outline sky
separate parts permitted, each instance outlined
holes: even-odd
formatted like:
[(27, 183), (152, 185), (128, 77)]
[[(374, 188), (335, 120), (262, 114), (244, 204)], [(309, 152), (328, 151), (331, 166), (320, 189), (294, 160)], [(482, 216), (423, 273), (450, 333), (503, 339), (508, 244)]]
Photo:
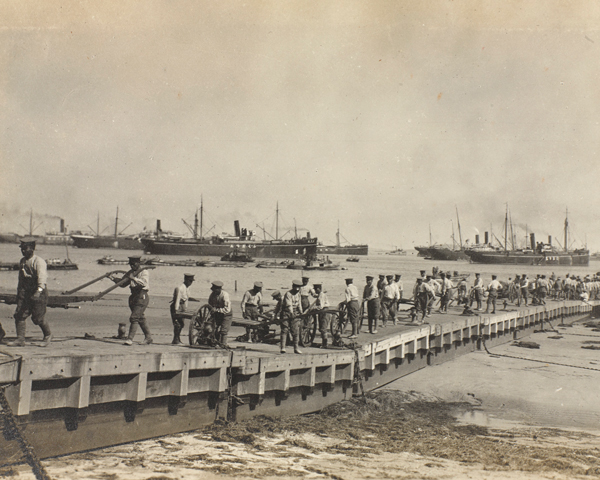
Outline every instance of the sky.
[(339, 223), (342, 240), (383, 249), (408, 248), (432, 242), (451, 243), (453, 229), (458, 240), (457, 211), (463, 240), (491, 230), (502, 240), (507, 207), (519, 241), (524, 241), (526, 228), (542, 240), (549, 234), (561, 243), (567, 207), (574, 248), (587, 244), (592, 251), (600, 250), (600, 200), (598, 156), (600, 137), (600, 3), (593, 1), (350, 1), (188, 1), (184, 0), (112, 1), (0, 1), (0, 219), (0, 232), (26, 233), (32, 211), (37, 233), (58, 228), (58, 218), (64, 218), (70, 231), (96, 228), (99, 215), (102, 232), (112, 233), (116, 208), (125, 234), (153, 228), (159, 218), (164, 229), (184, 233), (201, 201), (210, 233), (233, 232), (234, 219), (246, 228), (274, 233), (276, 205), (280, 211), (280, 234), (295, 228), (332, 244)]

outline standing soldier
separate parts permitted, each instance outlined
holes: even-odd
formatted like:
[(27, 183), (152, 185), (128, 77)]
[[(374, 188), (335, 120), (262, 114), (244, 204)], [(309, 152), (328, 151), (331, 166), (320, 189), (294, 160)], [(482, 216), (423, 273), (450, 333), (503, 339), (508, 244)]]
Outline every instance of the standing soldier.
[(447, 309), (450, 298), (450, 291), (454, 286), (451, 280), (447, 277), (446, 273), (442, 272), (441, 274), (441, 292), (440, 307), (439, 311), (447, 314)]
[(488, 286), (488, 297), (486, 309), (485, 313), (488, 313), (490, 305), (492, 305), (492, 314), (495, 314), (496, 305), (496, 301), (498, 296), (498, 292), (502, 287), (501, 283), (497, 279), (497, 275), (492, 275), (492, 280)]
[(346, 284), (345, 294), (348, 319), (352, 326), (352, 333), (349, 338), (357, 338), (360, 329), (359, 318), (359, 313), (360, 307), (358, 290), (353, 284), (353, 278), (348, 278), (345, 280)]
[(184, 327), (184, 320), (179, 314), (186, 312), (188, 307), (188, 300), (195, 300), (190, 297), (190, 288), (195, 279), (194, 275), (186, 273), (184, 276), (184, 280), (182, 284), (175, 288), (172, 299), (170, 303), (170, 311), (174, 329), (174, 336), (171, 344), (181, 344), (180, 335)]
[(521, 280), (520, 286), (521, 292), (521, 296), (523, 300), (525, 306), (527, 306), (527, 302), (529, 289), (529, 281), (527, 275), (522, 275)]
[(141, 256), (129, 256), (129, 263), (131, 270), (121, 278), (109, 277), (114, 283), (119, 283), (125, 280), (129, 280), (121, 285), (121, 288), (130, 287), (129, 306), (131, 313), (129, 320), (130, 324), (129, 333), (124, 345), (132, 345), (139, 324), (145, 336), (143, 344), (151, 344), (153, 341), (144, 314), (149, 302), (149, 271), (141, 267)]
[(294, 280), (292, 284), (292, 289), (285, 293), (281, 307), (282, 321), (280, 344), (280, 353), (286, 353), (285, 347), (288, 333), (291, 331), (294, 347), (294, 352), (298, 354), (302, 353), (299, 348), (299, 331), (301, 319), (299, 317), (303, 312), (300, 295), (300, 288), (303, 284), (302, 281)]
[[(31, 315), (33, 323), (41, 328), (43, 335), (42, 346), (46, 346), (51, 342), (52, 336), (49, 325), (45, 318), (48, 295), (47, 288), (47, 266), (45, 261), (34, 253), (36, 241), (28, 239), (23, 239), (19, 245), (24, 258), (20, 259), (17, 292), (17, 307), (14, 315), (17, 337), (13, 342), (8, 343), (9, 346), (24, 346), (26, 333), (26, 319)], [(0, 335), (4, 337), (5, 331), (0, 327)]]
[(384, 289), (383, 296), (381, 301), (381, 305), (383, 316), (383, 327), (385, 327), (389, 321), (395, 325), (396, 321), (395, 317), (396, 315), (396, 302), (398, 299), (398, 292), (395, 284), (393, 281), (393, 275), (386, 275), (387, 283)]
[(220, 326), (220, 338), (216, 339), (224, 346), (227, 346), (228, 339), (227, 336), (232, 323), (232, 312), (230, 299), (228, 293), (222, 289), (224, 283), (220, 281), (213, 281), (211, 285), (211, 293), (208, 300), (208, 304), (215, 317), (215, 323), (218, 329)]
[(483, 281), (479, 273), (476, 273), (476, 277), (474, 283), (474, 297), (471, 301), (469, 306), (472, 306), (474, 300), (476, 301), (477, 305), (476, 311), (482, 310), (483, 287)]
[(374, 282), (374, 277), (370, 275), (366, 275), (366, 284), (363, 291), (363, 303), (366, 303), (369, 333), (373, 334), (377, 333), (377, 325), (379, 317), (379, 312), (380, 302), (378, 289)]
[(327, 348), (328, 344), (328, 336), (327, 332), (329, 328), (329, 314), (322, 311), (330, 305), (326, 293), (322, 289), (322, 284), (313, 284), (314, 291), (316, 295), (316, 299), (311, 309), (317, 310), (319, 330), (321, 334), (322, 342), (321, 348)]
[(302, 279), (302, 286), (300, 287), (300, 291), (301, 303), (303, 311), (306, 312), (309, 308), (311, 303), (310, 301), (310, 297), (316, 297), (315, 292), (308, 283), (310, 278), (305, 276)]
[[(259, 319), (259, 314), (262, 313), (262, 291), (263, 283), (259, 281), (254, 283), (253, 288), (245, 292), (241, 302), (241, 309), (243, 318), (258, 321)], [(252, 328), (246, 327), (246, 338), (248, 342), (252, 343)]]
[(541, 275), (541, 277), (539, 281), (538, 279), (537, 286), (537, 293), (539, 301), (541, 305), (546, 305), (545, 299), (548, 293), (549, 289), (549, 283), (547, 279), (546, 280), (546, 275)]

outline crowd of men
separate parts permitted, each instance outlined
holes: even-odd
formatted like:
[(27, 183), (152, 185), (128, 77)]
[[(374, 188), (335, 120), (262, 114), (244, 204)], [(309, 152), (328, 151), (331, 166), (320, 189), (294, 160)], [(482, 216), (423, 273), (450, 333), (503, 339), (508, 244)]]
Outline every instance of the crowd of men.
[[(379, 328), (397, 324), (400, 304), (409, 304), (410, 323), (421, 324), (432, 314), (433, 307), (439, 305), (437, 313), (445, 314), (452, 302), (464, 306), (463, 315), (482, 310), (486, 298), (486, 313), (495, 313), (498, 297), (518, 305), (545, 305), (546, 299), (590, 301), (600, 299), (600, 273), (583, 277), (567, 274), (563, 279), (552, 273), (547, 279), (545, 274), (539, 274), (533, 279), (524, 274), (500, 282), (495, 274), (486, 286), (478, 272), (475, 279), (471, 287), (466, 276), (461, 276), (456, 272), (441, 272), (434, 268), (431, 276), (422, 269), (412, 289), (410, 297), (405, 298), (402, 275), (381, 274), (376, 282), (374, 275), (368, 275), (361, 296), (352, 278), (346, 278), (343, 305), (352, 329), (349, 339), (355, 339), (360, 332), (362, 321), (361, 304), (366, 315), (369, 334), (376, 334)], [(264, 312), (263, 283), (258, 281), (244, 293), (241, 303), (242, 318), (256, 322), (270, 320), (280, 325), (280, 351), (285, 354), (288, 336), (291, 336), (294, 352), (301, 353), (299, 346), (300, 326), (304, 315), (316, 314), (322, 347), (328, 347), (329, 327), (331, 316), (330, 303), (321, 283), (309, 284), (309, 277), (304, 276), (301, 280), (294, 280), (290, 290), (283, 294), (278, 290), (271, 294), (276, 306), (269, 312)], [(47, 266), (44, 260), (35, 254), (35, 240), (22, 240), (20, 246), (23, 257), (20, 262), (19, 277), (17, 289), (17, 307), (14, 315), (17, 337), (9, 346), (25, 346), (26, 320), (30, 315), (33, 323), (39, 326), (43, 334), (42, 346), (47, 346), (52, 340), (50, 327), (45, 317), (48, 297), (47, 284)], [(123, 339), (125, 345), (132, 345), (139, 326), (144, 335), (143, 344), (151, 344), (153, 340), (145, 316), (145, 311), (149, 303), (149, 271), (141, 264), (141, 256), (129, 256), (130, 271), (120, 277), (108, 277), (122, 288), (130, 287), (129, 306), (130, 312), (128, 333), (125, 323), (119, 324), (117, 338)], [(213, 281), (207, 307), (214, 317), (218, 332), (217, 342), (227, 346), (229, 331), (233, 321), (231, 301), (222, 281)], [(195, 279), (193, 274), (184, 274), (183, 283), (175, 288), (170, 305), (170, 311), (173, 324), (173, 345), (182, 343), (180, 337), (189, 301), (200, 301), (190, 296), (190, 289)], [(247, 324), (245, 340), (252, 342), (256, 324)], [(0, 343), (6, 333), (0, 324)]]

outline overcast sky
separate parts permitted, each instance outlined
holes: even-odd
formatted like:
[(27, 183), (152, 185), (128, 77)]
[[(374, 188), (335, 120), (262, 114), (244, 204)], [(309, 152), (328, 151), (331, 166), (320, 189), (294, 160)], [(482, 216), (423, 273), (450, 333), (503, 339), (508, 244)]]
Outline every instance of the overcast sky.
[(234, 219), (250, 229), (273, 228), (277, 201), (284, 225), (306, 229), (327, 243), (334, 242), (338, 222), (346, 240), (387, 249), (400, 245), (406, 249), (429, 242), (429, 225), (434, 242), (450, 242), (458, 207), (463, 238), (491, 229), (500, 237), (507, 203), (514, 225), (535, 231), (539, 240), (551, 233), (560, 242), (567, 207), (576, 247), (586, 242), (592, 251), (600, 250), (600, 199), (598, 155), (600, 138), (600, 4), (596, 1), (271, 1), (44, 1), (19, 2), (0, 0), (0, 213), (0, 231), (24, 232), (32, 208), (39, 233), (59, 226), (53, 216), (63, 217), (71, 230), (95, 227), (99, 212), (103, 229), (112, 223), (118, 206), (122, 228), (132, 222), (126, 233), (134, 233), (162, 219), (163, 228), (183, 232), (203, 197), (208, 226), (216, 225), (213, 232), (232, 231)]

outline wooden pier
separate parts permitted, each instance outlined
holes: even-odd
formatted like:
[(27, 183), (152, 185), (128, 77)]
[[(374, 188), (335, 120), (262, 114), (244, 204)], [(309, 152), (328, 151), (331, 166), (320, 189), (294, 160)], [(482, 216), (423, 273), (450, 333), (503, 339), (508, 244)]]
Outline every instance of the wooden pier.
[[(570, 322), (600, 313), (600, 302), (552, 301), (545, 306), (527, 307), (494, 315), (468, 316), (450, 315), (433, 315), (429, 325), (389, 327), (377, 335), (361, 334), (353, 348), (326, 350), (308, 347), (302, 355), (279, 354), (277, 345), (252, 344), (227, 350), (162, 344), (138, 345), (126, 348), (116, 342), (66, 338), (44, 349), (29, 346), (16, 348), (0, 346), (0, 384), (6, 385), (6, 397), (26, 438), (42, 458), (196, 429), (220, 419), (238, 421), (258, 415), (281, 416), (313, 412), (362, 392), (375, 389), (419, 369), (450, 360), (455, 357), (478, 349), (512, 341), (541, 328), (544, 322)], [(22, 455), (16, 442), (6, 434), (0, 438), (0, 466), (18, 461)]]

